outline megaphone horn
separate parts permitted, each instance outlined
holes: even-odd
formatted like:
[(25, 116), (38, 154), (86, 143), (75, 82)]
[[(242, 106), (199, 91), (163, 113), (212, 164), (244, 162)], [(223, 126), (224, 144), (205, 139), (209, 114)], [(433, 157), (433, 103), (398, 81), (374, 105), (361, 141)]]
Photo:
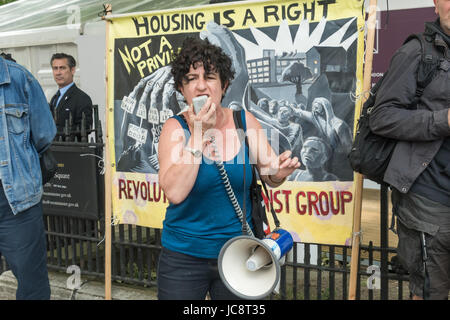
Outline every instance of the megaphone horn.
[(240, 298), (249, 299), (261, 299), (267, 296), (275, 289), (279, 282), (280, 278), (280, 262), (291, 249), (293, 245), (293, 239), (288, 231), (281, 229), (277, 229), (261, 240), (251, 236), (242, 235), (231, 239), (225, 243), (220, 252), (218, 260), (218, 267), (220, 276), (227, 288)]

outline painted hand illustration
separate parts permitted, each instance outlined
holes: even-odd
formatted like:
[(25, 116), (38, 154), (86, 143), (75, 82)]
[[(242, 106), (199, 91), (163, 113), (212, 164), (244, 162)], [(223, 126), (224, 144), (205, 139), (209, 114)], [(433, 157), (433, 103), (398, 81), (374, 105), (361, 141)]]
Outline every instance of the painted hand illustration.
[[(175, 88), (170, 66), (166, 66), (157, 70), (150, 75), (140, 80), (133, 90), (129, 95), (123, 97), (121, 107), (124, 111), (120, 129), (120, 137), (123, 147), (117, 165), (117, 171), (133, 171), (147, 173), (156, 173), (159, 169), (157, 157), (157, 146), (161, 129), (164, 122), (172, 116), (184, 110), (187, 106), (182, 95)], [(201, 39), (207, 38), (211, 43), (221, 46), (232, 59), (235, 72), (235, 78), (231, 84), (222, 102), (223, 107), (228, 107), (237, 97), (243, 99), (248, 80), (248, 76), (245, 59), (245, 51), (227, 28), (210, 21), (205, 31), (200, 32)]]

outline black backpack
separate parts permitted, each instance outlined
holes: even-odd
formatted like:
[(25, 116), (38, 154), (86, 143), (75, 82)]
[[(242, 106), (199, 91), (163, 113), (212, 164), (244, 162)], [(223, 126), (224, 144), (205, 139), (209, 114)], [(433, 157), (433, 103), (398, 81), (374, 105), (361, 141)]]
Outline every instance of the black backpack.
[[(360, 117), (357, 124), (355, 137), (348, 157), (353, 170), (363, 175), (367, 178), (380, 184), (386, 184), (383, 180), (385, 172), (389, 163), (397, 141), (392, 139), (377, 135), (372, 132), (369, 125), (369, 118), (375, 104), (376, 95), (388, 71), (382, 77), (370, 91), (370, 96), (363, 105)], [(417, 72), (417, 87), (413, 101), (410, 108), (416, 108), (424, 90), (432, 80), (439, 64), (440, 58), (433, 55), (433, 48), (432, 39), (426, 35), (422, 34), (412, 34), (405, 40), (404, 44), (413, 39), (418, 39), (421, 44), (422, 50), (422, 57)]]

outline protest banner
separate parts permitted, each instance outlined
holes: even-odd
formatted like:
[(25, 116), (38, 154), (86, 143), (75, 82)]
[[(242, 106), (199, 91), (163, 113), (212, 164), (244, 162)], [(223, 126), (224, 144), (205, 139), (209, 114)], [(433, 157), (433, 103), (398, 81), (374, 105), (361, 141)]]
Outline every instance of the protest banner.
[(353, 172), (347, 160), (347, 154), (351, 147), (355, 118), (359, 113), (361, 101), (364, 47), (364, 18), (363, 1), (251, 1), (121, 15), (109, 16), (107, 60), (108, 76), (108, 139), (111, 168), (111, 187), (114, 218), (121, 223), (161, 228), (168, 201), (158, 183), (158, 149), (159, 135), (165, 120), (187, 108), (183, 98), (174, 88), (169, 64), (173, 53), (177, 51), (187, 36), (206, 38), (223, 48), (232, 59), (236, 76), (222, 102), (223, 107), (248, 110), (259, 120), (274, 150), (279, 153), (289, 149), (302, 160), (303, 166), (291, 175), (281, 187), (270, 190), (269, 200), (273, 205), (282, 226), (293, 234), (295, 241), (343, 245), (351, 245), (355, 187)]

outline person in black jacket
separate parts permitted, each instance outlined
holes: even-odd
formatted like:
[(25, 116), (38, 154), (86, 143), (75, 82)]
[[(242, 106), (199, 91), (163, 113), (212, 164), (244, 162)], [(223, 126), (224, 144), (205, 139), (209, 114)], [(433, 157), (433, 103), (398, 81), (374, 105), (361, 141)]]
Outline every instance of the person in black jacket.
[(417, 88), (417, 74), (422, 55), (421, 43), (416, 39), (409, 41), (398, 50), (392, 58), (388, 73), (378, 91), (374, 107), (369, 117), (371, 130), (376, 134), (398, 140), (384, 176), (384, 181), (392, 186), (393, 213), (397, 217), (399, 241), (397, 251), (399, 259), (410, 275), (410, 290), (413, 299), (448, 299), (450, 288), (450, 111), (450, 0), (434, 0), (435, 10), (439, 17), (435, 22), (426, 23), (424, 35), (426, 40), (432, 44), (432, 56), (436, 58), (434, 79), (425, 88), (416, 107), (412, 107)]
[[(77, 87), (73, 81), (73, 77), (75, 73), (76, 66), (76, 62), (73, 56), (63, 53), (55, 53), (51, 58), (51, 64), (54, 78), (59, 88), (55, 95), (51, 98), (50, 107), (55, 119), (58, 134), (62, 134), (67, 121), (69, 127), (70, 133), (77, 137), (80, 142), (80, 132), (82, 125), (83, 113), (86, 120), (85, 127), (88, 131), (92, 126), (92, 102), (90, 97), (83, 91)], [(70, 114), (72, 118), (72, 123), (70, 123)]]

